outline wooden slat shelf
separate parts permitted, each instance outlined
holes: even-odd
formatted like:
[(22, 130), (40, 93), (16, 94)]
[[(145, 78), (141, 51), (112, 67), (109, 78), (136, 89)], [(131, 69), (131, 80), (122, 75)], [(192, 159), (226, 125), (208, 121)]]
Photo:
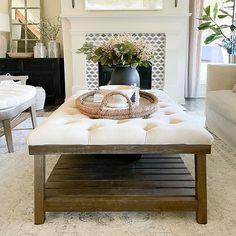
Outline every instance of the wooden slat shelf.
[(195, 210), (197, 205), (195, 194), (195, 182), (179, 155), (156, 155), (154, 154), (144, 155), (139, 159), (133, 155), (114, 156), (106, 155), (104, 156), (67, 154), (61, 156), (51, 173), (45, 185), (45, 198), (44, 211), (122, 211), (126, 210), (133, 211), (138, 211), (173, 210), (177, 209), (188, 210)]

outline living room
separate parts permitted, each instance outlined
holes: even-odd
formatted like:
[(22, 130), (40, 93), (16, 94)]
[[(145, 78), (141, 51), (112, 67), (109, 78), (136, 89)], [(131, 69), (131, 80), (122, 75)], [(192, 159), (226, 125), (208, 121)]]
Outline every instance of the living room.
[(232, 0), (134, 0), (1, 0), (0, 9), (0, 206), (0, 235), (201, 235), (236, 235), (236, 190), (235, 186), (236, 168), (236, 58), (236, 1)]

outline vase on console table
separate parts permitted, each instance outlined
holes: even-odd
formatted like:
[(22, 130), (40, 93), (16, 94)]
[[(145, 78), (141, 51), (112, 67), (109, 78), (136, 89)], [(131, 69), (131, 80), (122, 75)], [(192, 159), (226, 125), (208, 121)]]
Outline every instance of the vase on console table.
[(50, 40), (47, 44), (48, 56), (50, 58), (59, 58), (60, 56), (60, 44), (54, 40)]
[(35, 46), (34, 45), (33, 50), (34, 58), (46, 58), (47, 54), (47, 52), (46, 48), (43, 43), (39, 42), (37, 42)]

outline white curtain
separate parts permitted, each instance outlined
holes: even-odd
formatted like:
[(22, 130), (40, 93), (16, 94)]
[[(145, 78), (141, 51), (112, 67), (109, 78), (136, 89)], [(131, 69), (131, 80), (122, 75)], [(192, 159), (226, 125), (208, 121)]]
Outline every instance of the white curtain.
[(197, 27), (198, 27), (200, 22), (197, 18), (199, 18), (203, 15), (204, 0), (190, 0), (190, 13), (193, 13), (190, 17), (189, 26), (189, 61), (188, 74), (186, 84), (185, 93), (185, 97), (196, 97), (198, 96), (198, 92), (200, 85), (200, 76), (201, 56), (201, 48), (202, 44), (201, 39), (201, 31), (199, 31)]

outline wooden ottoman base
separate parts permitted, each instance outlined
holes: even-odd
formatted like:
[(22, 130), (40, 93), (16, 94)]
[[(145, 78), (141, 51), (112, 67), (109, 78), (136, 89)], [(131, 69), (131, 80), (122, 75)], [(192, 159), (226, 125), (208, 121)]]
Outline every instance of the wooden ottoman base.
[(44, 222), (45, 216), (45, 212), (72, 211), (148, 211), (169, 210), (196, 211), (196, 218), (198, 223), (207, 223), (206, 194), (206, 176), (205, 155), (195, 155), (195, 182), (179, 155), (162, 155), (148, 154), (144, 155), (139, 159), (129, 155), (124, 155), (117, 157), (102, 155), (97, 156), (89, 155), (66, 154), (61, 156), (52, 171), (45, 184), (45, 155), (35, 155), (35, 224), (40, 224)]

